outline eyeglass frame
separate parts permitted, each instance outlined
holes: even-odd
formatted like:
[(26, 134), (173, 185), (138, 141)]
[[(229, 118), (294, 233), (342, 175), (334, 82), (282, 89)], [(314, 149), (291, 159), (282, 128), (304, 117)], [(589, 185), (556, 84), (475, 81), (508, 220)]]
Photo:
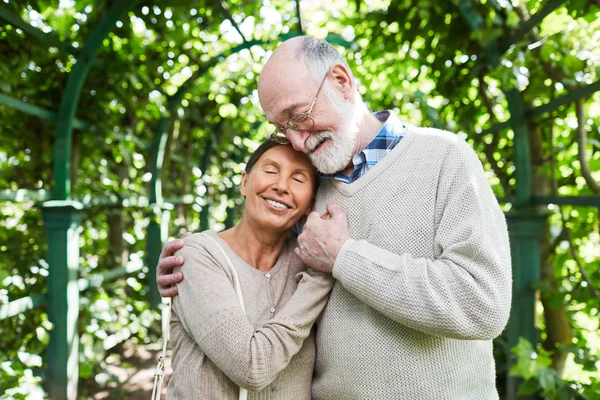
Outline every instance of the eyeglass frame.
[(290, 142), (287, 137), (286, 133), (288, 129), (294, 130), (298, 130), (298, 126), (289, 123), (300, 116), (310, 119), (312, 123), (311, 127), (314, 126), (314, 119), (310, 114), (316, 104), (319, 95), (323, 88), (328, 76), (331, 71), (332, 67), (330, 67), (327, 71), (313, 99), (311, 104), (307, 110), (307, 111), (295, 114), (285, 123), (280, 127), (275, 129), (276, 130), (270, 134), (270, 139), (278, 143), (283, 144), (289, 144)]

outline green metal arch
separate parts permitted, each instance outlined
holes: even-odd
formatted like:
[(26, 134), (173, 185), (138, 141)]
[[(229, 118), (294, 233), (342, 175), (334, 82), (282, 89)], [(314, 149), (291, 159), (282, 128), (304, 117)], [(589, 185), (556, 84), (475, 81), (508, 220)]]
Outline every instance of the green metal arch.
[(128, 11), (136, 5), (139, 0), (134, 0), (127, 2), (115, 2), (108, 10), (90, 36), (83, 48), (80, 55), (69, 76), (64, 93), (61, 100), (57, 117), (56, 139), (54, 146), (54, 199), (59, 200), (69, 200), (71, 196), (71, 159), (73, 123), (82, 88), (95, 56), (103, 40), (114, 27), (116, 22)]

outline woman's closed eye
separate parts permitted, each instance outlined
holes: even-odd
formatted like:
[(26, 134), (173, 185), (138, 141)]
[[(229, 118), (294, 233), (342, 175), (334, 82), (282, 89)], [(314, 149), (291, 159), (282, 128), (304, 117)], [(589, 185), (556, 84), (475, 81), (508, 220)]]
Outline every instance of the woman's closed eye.
[(296, 174), (292, 176), (293, 177), (291, 178), (300, 183), (306, 183), (307, 181), (307, 177), (302, 174)]

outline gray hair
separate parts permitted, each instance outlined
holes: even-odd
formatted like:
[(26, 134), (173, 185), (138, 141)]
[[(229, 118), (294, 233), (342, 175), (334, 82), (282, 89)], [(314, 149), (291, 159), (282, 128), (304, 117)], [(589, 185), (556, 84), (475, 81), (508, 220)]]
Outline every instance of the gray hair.
[[(358, 100), (357, 105), (362, 104), (362, 100), (356, 87), (356, 81), (350, 68), (347, 63), (333, 46), (325, 40), (304, 36), (300, 45), (296, 53), (296, 59), (303, 61), (307, 66), (315, 82), (320, 83), (331, 66), (338, 63), (344, 65), (348, 70), (355, 85), (355, 92)], [(333, 90), (331, 82), (327, 80), (324, 86), (323, 92), (330, 103), (338, 108), (343, 107), (343, 102)]]
[(304, 61), (308, 68), (314, 80), (319, 83), (323, 78), (328, 69), (333, 65), (337, 63), (340, 63), (347, 67), (351, 74), (352, 73), (347, 63), (333, 46), (326, 41), (306, 36), (303, 36), (301, 45), (300, 45), (296, 53), (296, 59)]

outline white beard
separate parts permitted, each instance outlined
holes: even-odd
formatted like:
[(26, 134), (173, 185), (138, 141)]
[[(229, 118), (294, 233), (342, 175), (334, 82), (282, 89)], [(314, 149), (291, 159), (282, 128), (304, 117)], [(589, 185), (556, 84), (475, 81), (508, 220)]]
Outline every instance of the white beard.
[[(357, 138), (359, 129), (357, 123), (357, 116), (355, 110), (335, 100), (329, 102), (344, 123), (338, 128), (337, 132), (329, 131), (322, 131), (311, 134), (305, 143), (304, 151), (308, 156), (318, 171), (324, 174), (332, 174), (346, 168), (351, 162), (355, 151)], [(323, 142), (327, 138), (328, 142), (324, 144), (324, 148), (318, 150), (316, 153), (312, 153), (313, 149)]]

